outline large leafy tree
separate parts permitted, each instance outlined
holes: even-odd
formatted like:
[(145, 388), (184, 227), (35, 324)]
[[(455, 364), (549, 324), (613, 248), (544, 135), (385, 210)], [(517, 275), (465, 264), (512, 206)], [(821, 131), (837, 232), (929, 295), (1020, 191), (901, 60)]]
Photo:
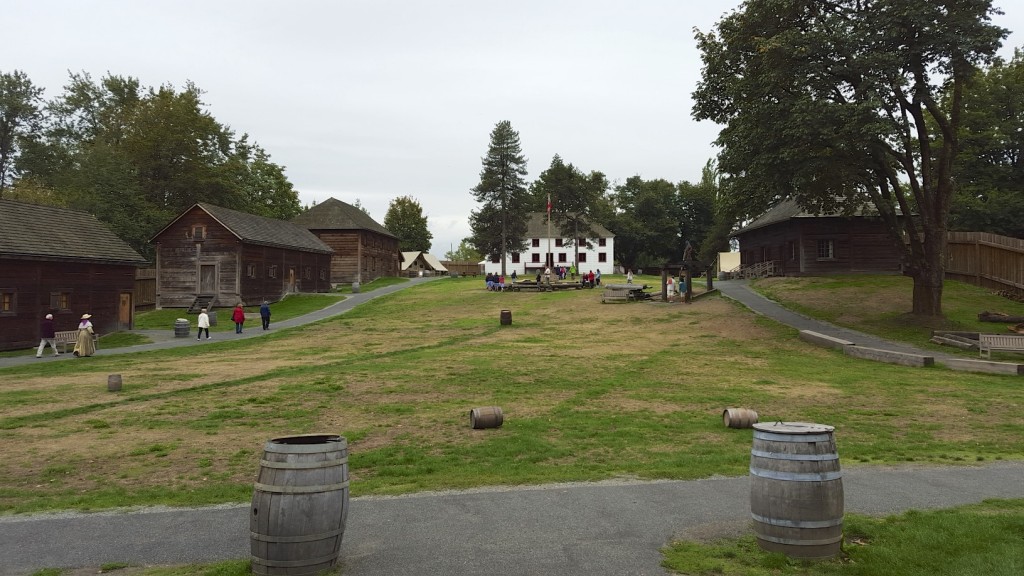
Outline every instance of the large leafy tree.
[(492, 258), (500, 257), (502, 274), (506, 273), (507, 253), (525, 250), (528, 217), (529, 197), (525, 181), (527, 159), (522, 154), (519, 136), (508, 121), (501, 121), (492, 129), (487, 155), (483, 158), (479, 182), (472, 190), (474, 197), (481, 205), (479, 209), (471, 211), (470, 220), (473, 246), (481, 253)]
[[(978, 66), (992, 57), (1007, 32), (989, 22), (996, 11), (988, 0), (921, 2), (917, 0), (749, 0), (717, 23), (715, 31), (695, 34), (704, 64), (702, 78), (694, 94), (693, 117), (725, 125), (717, 141), (722, 148), (718, 166), (728, 181), (724, 189), (753, 217), (781, 199), (793, 196), (803, 208), (828, 211), (872, 204), (904, 251), (905, 273), (914, 278), (913, 313), (924, 316), (941, 316), (945, 238), (954, 189), (953, 167), (962, 121), (965, 85)], [(944, 87), (951, 97), (940, 98)]]
[(573, 263), (578, 266), (579, 258), (580, 240), (586, 241), (597, 237), (592, 224), (600, 222), (595, 218), (600, 215), (601, 201), (608, 189), (608, 180), (602, 172), (592, 171), (588, 176), (571, 164), (566, 164), (557, 153), (548, 168), (530, 185), (531, 203), (535, 210), (545, 210), (549, 200), (551, 204), (551, 211), (546, 213), (562, 237), (569, 239), (575, 250)]
[(445, 253), (445, 258), (450, 261), (461, 261), (478, 262), (484, 257), (473, 247), (470, 238), (463, 238), (458, 247)]
[(982, 231), (1020, 238), (1024, 238), (1024, 126), (1024, 52), (1017, 48), (1011, 61), (996, 60), (991, 67), (974, 77), (965, 92), (965, 107), (960, 135), (960, 150), (955, 167), (957, 176), (957, 194), (951, 214), (951, 228), (959, 230)]
[(623, 267), (634, 270), (652, 265), (660, 266), (669, 260), (681, 259), (680, 240), (680, 207), (676, 186), (664, 179), (645, 180), (639, 176), (633, 176), (614, 188), (614, 201), (617, 212), (610, 229), (616, 234), (615, 243), (616, 257)]
[(423, 215), (421, 204), (410, 196), (402, 196), (391, 201), (383, 223), (385, 228), (398, 237), (401, 251), (429, 251), (433, 237), (427, 227), (427, 217)]
[(11, 183), (16, 174), (15, 161), (21, 148), (25, 146), (26, 141), (37, 135), (42, 118), (43, 90), (35, 86), (23, 71), (15, 71), (11, 73), (0, 73), (0, 198), (4, 197), (4, 191)]

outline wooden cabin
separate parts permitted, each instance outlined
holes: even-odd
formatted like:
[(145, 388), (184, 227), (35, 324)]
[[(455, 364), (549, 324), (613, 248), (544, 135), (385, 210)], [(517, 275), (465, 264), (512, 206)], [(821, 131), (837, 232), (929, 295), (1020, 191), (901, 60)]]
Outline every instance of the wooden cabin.
[(136, 269), (147, 264), (142, 257), (91, 214), (59, 207), (35, 205), (0, 199), (0, 350), (22, 349), (38, 345), (41, 337), (40, 322), (47, 313), (53, 313), (57, 331), (75, 330), (83, 313), (89, 313), (96, 332), (102, 334), (133, 327), (134, 315), (133, 293)]
[(274, 303), (290, 293), (306, 293), (327, 292), (331, 289), (329, 278), (332, 250), (309, 231), (290, 222), (263, 217), (204, 203), (197, 203), (176, 218), (150, 240), (156, 246), (157, 308), (232, 307), (239, 303), (250, 305), (266, 300)]
[(832, 214), (818, 215), (802, 210), (795, 200), (789, 199), (778, 204), (746, 226), (731, 235), (738, 240), (741, 266), (745, 268), (761, 264), (774, 275), (806, 276), (861, 272), (884, 273), (901, 271), (901, 248), (896, 244), (882, 220), (865, 210), (851, 215)]
[(357, 281), (366, 283), (381, 277), (394, 277), (400, 275), (402, 261), (398, 238), (357, 207), (330, 197), (325, 201), (313, 206), (293, 219), (293, 223), (307, 229), (334, 250), (331, 262), (330, 281), (335, 284), (347, 284)]

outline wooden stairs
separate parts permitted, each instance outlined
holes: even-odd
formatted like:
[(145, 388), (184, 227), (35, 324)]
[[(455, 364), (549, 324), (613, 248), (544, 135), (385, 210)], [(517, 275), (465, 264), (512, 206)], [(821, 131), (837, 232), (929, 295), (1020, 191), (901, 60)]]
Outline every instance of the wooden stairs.
[(216, 296), (211, 294), (201, 294), (196, 296), (196, 297), (187, 311), (188, 314), (198, 314), (201, 309), (205, 308), (209, 311), (212, 310), (212, 303)]

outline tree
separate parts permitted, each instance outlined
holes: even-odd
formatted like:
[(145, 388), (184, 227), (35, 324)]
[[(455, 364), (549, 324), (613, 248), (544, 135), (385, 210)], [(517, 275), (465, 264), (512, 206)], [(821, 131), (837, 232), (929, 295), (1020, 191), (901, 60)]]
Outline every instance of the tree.
[(42, 117), (42, 89), (35, 87), (25, 73), (17, 70), (11, 73), (0, 73), (0, 198), (4, 197), (4, 190), (11, 184), (16, 173), (15, 160), (26, 139), (30, 139), (37, 134)]
[(1024, 53), (1018, 48), (1009, 64), (998, 58), (985, 72), (976, 75), (965, 89), (965, 107), (960, 135), (960, 151), (955, 166), (957, 177), (957, 194), (952, 209), (950, 227), (957, 230), (983, 231), (1020, 238), (1024, 238), (1024, 159)]
[(427, 217), (422, 215), (422, 206), (410, 196), (403, 196), (393, 200), (390, 204), (383, 223), (385, 228), (399, 238), (400, 251), (430, 251), (432, 236), (427, 227)]
[[(905, 273), (914, 279), (913, 314), (941, 317), (946, 228), (954, 190), (953, 166), (961, 127), (966, 82), (979, 64), (990, 60), (1008, 31), (990, 24), (990, 16), (997, 13), (989, 1), (925, 2), (914, 0), (750, 0), (717, 23), (717, 32), (695, 33), (705, 67), (694, 96), (693, 117), (725, 125), (716, 143), (720, 145), (719, 168), (726, 177), (725, 189), (748, 216), (755, 216), (783, 198), (794, 197), (803, 208), (816, 211), (851, 210), (872, 204), (903, 251)], [(939, 98), (944, 86), (951, 97)]]
[(676, 186), (663, 179), (645, 181), (638, 175), (629, 178), (621, 185), (615, 187), (614, 200), (618, 211), (610, 228), (616, 235), (615, 241), (616, 257), (625, 268), (634, 270), (652, 265), (662, 266), (666, 261), (681, 259), (680, 236), (681, 213)]
[(449, 261), (472, 262), (479, 262), (483, 257), (471, 244), (470, 238), (463, 238), (456, 249), (445, 253), (445, 259)]
[(605, 174), (595, 171), (586, 176), (572, 164), (565, 164), (557, 153), (553, 158), (549, 168), (542, 172), (530, 187), (532, 199), (531, 204), (541, 210), (545, 209), (549, 200), (551, 204), (551, 211), (547, 214), (562, 236), (570, 239), (571, 245), (575, 248), (573, 263), (578, 267), (579, 259), (579, 240), (585, 241), (596, 236), (593, 226), (600, 199), (607, 192), (608, 184)]
[(509, 121), (500, 121), (491, 132), (487, 156), (483, 157), (479, 184), (472, 189), (474, 198), (483, 205), (477, 210), (471, 211), (470, 219), (473, 246), (481, 253), (491, 257), (501, 259), (501, 274), (506, 274), (507, 253), (525, 250), (528, 215), (528, 196), (524, 178), (527, 173), (525, 158), (522, 154), (519, 137)]

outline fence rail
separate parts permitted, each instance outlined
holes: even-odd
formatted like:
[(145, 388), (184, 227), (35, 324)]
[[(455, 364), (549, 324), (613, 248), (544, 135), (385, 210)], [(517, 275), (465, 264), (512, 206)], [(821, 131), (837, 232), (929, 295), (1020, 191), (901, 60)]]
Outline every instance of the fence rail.
[(947, 234), (946, 267), (946, 277), (997, 290), (1007, 290), (1024, 296), (1024, 240), (982, 232), (951, 232)]

